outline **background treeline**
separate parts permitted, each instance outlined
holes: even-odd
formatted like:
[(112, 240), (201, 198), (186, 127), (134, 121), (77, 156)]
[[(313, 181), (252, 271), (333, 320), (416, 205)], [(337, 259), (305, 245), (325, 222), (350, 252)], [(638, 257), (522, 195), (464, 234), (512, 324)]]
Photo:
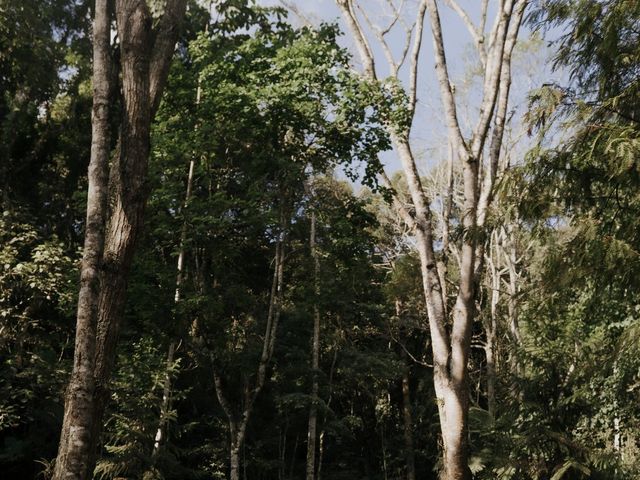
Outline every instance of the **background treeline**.
[[(364, 79), (351, 70), (349, 54), (337, 44), (337, 26), (292, 27), (284, 11), (231, 0), (217, 3), (212, 17), (206, 6), (190, 2), (164, 95), (153, 126), (145, 226), (129, 281), (129, 298), (95, 478), (226, 478), (235, 467), (237, 479), (305, 479), (312, 424), (317, 479), (425, 479), (439, 476), (441, 443), (420, 267), (412, 234), (392, 205), (388, 188), (377, 186), (378, 154), (391, 148), (387, 125), (405, 122), (407, 97), (398, 84)], [(500, 182), (482, 234), (484, 267), (476, 280), (476, 311), (470, 359), (470, 468), (477, 479), (635, 479), (640, 477), (640, 124), (640, 3), (627, 0), (563, 0), (530, 7), (529, 25), (565, 32), (556, 46), (555, 65), (571, 73), (566, 85), (547, 84), (533, 92), (525, 123), (535, 147), (526, 154), (509, 144)], [(71, 367), (91, 136), (91, 4), (77, 0), (0, 1), (0, 451), (0, 477), (20, 479), (48, 475), (57, 452), (67, 380)], [(454, 164), (451, 179), (439, 165), (422, 180), (428, 192), (452, 191), (447, 221), (434, 209), (434, 231), (449, 241), (436, 254), (449, 257), (449, 308), (453, 308), (460, 242), (466, 233), (461, 225), (462, 170)], [(403, 174), (390, 179), (398, 197), (408, 198)], [(361, 181), (366, 186), (356, 189), (337, 170)]]

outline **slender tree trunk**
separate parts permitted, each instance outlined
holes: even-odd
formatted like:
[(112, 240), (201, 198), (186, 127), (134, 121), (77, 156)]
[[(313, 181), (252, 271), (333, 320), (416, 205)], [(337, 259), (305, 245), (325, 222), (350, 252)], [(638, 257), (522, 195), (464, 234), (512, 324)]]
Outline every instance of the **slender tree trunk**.
[(613, 446), (614, 451), (619, 455), (621, 450), (622, 445), (622, 441), (620, 425), (620, 417), (615, 416), (613, 420), (614, 431)]
[[(152, 455), (154, 462), (159, 453), (161, 446), (166, 440), (166, 415), (170, 409), (171, 405), (171, 400), (172, 381), (171, 376), (168, 372), (164, 381), (163, 397), (161, 409), (161, 415), (155, 437)], [(180, 238), (179, 251), (177, 263), (176, 286), (174, 296), (174, 303), (176, 307), (179, 304), (182, 296), (182, 285), (184, 277), (185, 245), (187, 237), (187, 223), (185, 219), (182, 225)], [(192, 193), (195, 164), (195, 158), (192, 157), (189, 163), (186, 191), (182, 211), (184, 212), (188, 205)], [(170, 342), (167, 358), (167, 372), (173, 366), (176, 343), (176, 339)], [(200, 84), (198, 85), (196, 96), (196, 106), (200, 104), (201, 90)]]
[(450, 141), (448, 147), (447, 172), (447, 190), (443, 201), (442, 212), (442, 251), (440, 259), (438, 262), (438, 269), (444, 302), (445, 316), (447, 313), (447, 283), (449, 260), (450, 236), (450, 221), (453, 205), (454, 183), (454, 148)]
[(239, 456), (240, 450), (243, 446), (247, 427), (252, 414), (255, 401), (265, 384), (267, 369), (271, 361), (275, 346), (275, 339), (281, 311), (284, 283), (285, 243), (286, 245), (288, 222), (285, 223), (285, 214), (284, 209), (281, 213), (281, 223), (283, 231), (276, 243), (275, 263), (268, 310), (266, 330), (264, 335), (262, 352), (256, 374), (255, 382), (252, 388), (247, 382), (244, 390), (242, 411), (239, 417), (225, 395), (221, 377), (213, 359), (213, 368), (214, 384), (217, 397), (229, 421), (230, 447), (230, 475), (232, 480), (239, 480), (240, 471), (239, 466)]
[[(499, 300), (499, 292), (501, 275), (493, 260), (490, 257), (487, 261), (489, 268), (490, 282), (490, 292), (489, 296), (490, 300), (489, 316), (485, 320), (485, 329), (486, 341), (485, 345), (486, 367), (487, 398), (488, 410), (491, 418), (495, 418), (496, 412), (496, 363), (495, 359), (497, 328), (497, 308)], [(490, 244), (490, 252), (494, 251)], [(494, 234), (491, 238), (495, 238)]]
[(384, 480), (388, 480), (387, 463), (387, 454), (385, 438), (384, 433), (384, 424), (381, 424), (380, 429), (381, 450), (382, 452), (382, 464), (383, 470)]
[(166, 362), (166, 371), (164, 380), (162, 404), (161, 405), (159, 422), (154, 439), (154, 444), (152, 452), (152, 463), (155, 465), (157, 459), (160, 453), (161, 448), (166, 441), (167, 434), (166, 429), (167, 425), (166, 418), (171, 407), (172, 386), (171, 379), (171, 369), (173, 368), (175, 355), (176, 345), (176, 341), (171, 341), (168, 350)]
[(296, 435), (296, 438), (294, 444), (291, 460), (289, 471), (289, 478), (290, 480), (294, 480), (295, 465), (296, 461), (296, 456), (298, 447), (299, 439), (299, 435)]
[(319, 270), (320, 266), (316, 246), (316, 216), (314, 211), (311, 215), (310, 238), (310, 246), (311, 254), (314, 266), (314, 295), (313, 318), (312, 361), (312, 379), (311, 402), (308, 425), (306, 469), (306, 480), (314, 480), (315, 476), (316, 462), (317, 421), (319, 384), (318, 379), (319, 368), (320, 340), (320, 322), (319, 295)]
[(316, 475), (316, 480), (321, 480), (322, 469), (324, 456), (324, 449), (325, 431), (323, 428), (320, 432), (318, 442), (318, 465)]
[(518, 249), (515, 237), (514, 227), (511, 225), (507, 228), (506, 235), (509, 243), (508, 250), (504, 253), (507, 258), (508, 271), (509, 275), (508, 286), (509, 301), (508, 304), (509, 330), (513, 340), (518, 347), (522, 342), (519, 324), (519, 288), (518, 261)]
[[(448, 321), (443, 287), (434, 253), (434, 241), (431, 223), (430, 202), (423, 189), (409, 142), (410, 128), (402, 135), (390, 128), (395, 148), (400, 158), (406, 178), (414, 209), (413, 214), (396, 198), (394, 202), (406, 224), (413, 228), (420, 260), (422, 278), (430, 331), (434, 365), (434, 383), (438, 404), (444, 450), (444, 465), (443, 478), (447, 480), (467, 480), (472, 476), (468, 467), (468, 419), (469, 397), (467, 368), (475, 310), (474, 293), (476, 266), (477, 237), (482, 223), (478, 223), (479, 167), (500, 91), (500, 102), (508, 100), (508, 87), (500, 89), (510, 72), (503, 64), (510, 61), (510, 55), (516, 40), (527, 0), (505, 0), (500, 2), (495, 24), (485, 42), (485, 29), (486, 7), (481, 14), (481, 26), (480, 31), (454, 0), (447, 2), (461, 17), (476, 45), (485, 72), (478, 118), (470, 139), (464, 138), (458, 117), (455, 97), (447, 67), (442, 30), (437, 0), (421, 0), (418, 10), (410, 70), (409, 95), (411, 106), (416, 103), (417, 67), (420, 49), (423, 17), (428, 10), (431, 27), (435, 66), (450, 143), (463, 168), (464, 200), (461, 222), (464, 228), (460, 258), (460, 275), (456, 302), (452, 314), (452, 322)], [(361, 58), (365, 76), (375, 81), (376, 75), (373, 50), (358, 20), (353, 0), (336, 0), (351, 31)], [(490, 173), (483, 208), (489, 203), (495, 178)], [(492, 152), (498, 152), (502, 141), (502, 132), (497, 132), (495, 144), (491, 146)], [(389, 64), (394, 72), (394, 62), (391, 58)], [(383, 174), (383, 180), (389, 185), (388, 177)], [(385, 47), (384, 38), (377, 37)]]
[[(324, 456), (324, 443), (325, 437), (326, 413), (323, 420), (323, 426), (320, 432), (319, 439), (317, 469), (316, 476), (316, 480), (321, 480), (321, 476)], [(333, 359), (330, 368), (328, 382), (328, 386), (329, 392), (326, 404), (326, 409), (328, 413), (332, 401), (333, 385), (333, 380), (338, 353), (337, 345), (335, 345)]]
[[(410, 368), (408, 362), (408, 357), (406, 349), (402, 347), (401, 356), (404, 365), (402, 373), (401, 389), (402, 391), (402, 409), (403, 431), (405, 462), (405, 471), (407, 480), (416, 480), (415, 463), (415, 457), (413, 437), (413, 423), (412, 406), (410, 390)], [(395, 312), (398, 319), (401, 319), (402, 311), (402, 303), (400, 299), (395, 299)]]
[(287, 415), (286, 419), (284, 431), (281, 430), (282, 434), (281, 432), (279, 443), (279, 455), (278, 478), (280, 480), (284, 480), (286, 472), (287, 433), (288, 433), (289, 420)]
[(110, 149), (109, 118), (111, 65), (110, 50), (110, 17), (107, 0), (96, 0), (93, 28), (93, 95), (91, 155), (88, 174), (89, 181), (84, 247), (81, 269), (81, 284), (78, 301), (74, 359), (73, 369), (65, 397), (65, 409), (60, 442), (53, 476), (54, 480), (73, 479), (89, 479), (92, 475), (93, 467), (91, 463), (93, 441), (91, 437), (92, 433), (94, 410), (93, 399), (95, 391), (94, 367), (100, 274), (104, 244), (104, 231), (107, 211), (108, 165)]
[(485, 345), (487, 385), (487, 402), (489, 415), (495, 420), (497, 403), (496, 400), (496, 377), (495, 344), (495, 332), (487, 332), (486, 345)]
[(406, 354), (403, 354), (405, 362), (405, 366), (403, 370), (402, 383), (402, 394), (403, 402), (402, 409), (403, 411), (404, 443), (406, 471), (406, 480), (416, 480), (415, 462), (415, 458), (413, 438), (413, 421), (412, 408), (409, 379), (409, 368), (406, 362)]
[(236, 444), (232, 443), (230, 450), (230, 480), (240, 480), (240, 446)]

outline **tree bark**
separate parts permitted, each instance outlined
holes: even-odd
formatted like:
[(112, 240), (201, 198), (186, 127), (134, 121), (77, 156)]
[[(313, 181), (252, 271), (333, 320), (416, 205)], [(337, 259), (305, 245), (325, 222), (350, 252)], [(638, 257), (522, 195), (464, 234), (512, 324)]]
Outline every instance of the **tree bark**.
[(415, 462), (415, 458), (413, 438), (413, 421), (412, 408), (409, 379), (409, 368), (406, 364), (406, 354), (404, 354), (405, 360), (405, 368), (403, 369), (402, 384), (402, 393), (403, 403), (402, 407), (403, 413), (403, 422), (404, 432), (403, 430), (405, 449), (406, 480), (416, 480)]
[(108, 384), (115, 361), (115, 351), (121, 320), (124, 314), (128, 277), (136, 242), (142, 229), (144, 209), (146, 198), (146, 181), (150, 140), (150, 111), (149, 82), (151, 43), (151, 14), (144, 0), (117, 0), (116, 5), (116, 18), (121, 49), (121, 60), (123, 107), (118, 151), (113, 163), (110, 175), (111, 213), (107, 226), (99, 306), (95, 369), (96, 386), (94, 420), (94, 452), (96, 452), (105, 408), (109, 398)]
[(240, 480), (240, 463), (239, 459), (240, 453), (240, 446), (232, 444), (230, 451), (230, 480)]
[(94, 468), (105, 406), (108, 399), (108, 383), (113, 366), (119, 326), (124, 310), (128, 274), (133, 256), (135, 244), (141, 230), (146, 196), (146, 177), (150, 143), (150, 123), (159, 103), (178, 33), (178, 26), (186, 7), (186, 0), (169, 0), (154, 36), (151, 27), (151, 15), (144, 0), (116, 0), (115, 5), (121, 60), (123, 106), (118, 145), (108, 179), (111, 212), (107, 215), (107, 170), (109, 150), (107, 116), (109, 85), (109, 48), (110, 20), (106, 0), (96, 0), (94, 40), (94, 100), (94, 120), (92, 132), (92, 156), (89, 173), (90, 182), (84, 258), (81, 274), (82, 282), (78, 308), (74, 369), (65, 401), (65, 415), (54, 475), (55, 479), (90, 479)]
[(488, 411), (491, 417), (495, 419), (496, 413), (496, 362), (495, 357), (496, 349), (497, 327), (497, 309), (499, 301), (502, 271), (498, 269), (492, 256), (495, 252), (497, 260), (498, 239), (494, 231), (489, 244), (489, 255), (486, 260), (489, 271), (489, 280), (490, 282), (488, 286), (490, 303), (489, 308), (489, 315), (485, 319), (484, 325), (486, 338), (485, 344), (486, 368), (487, 399)]
[(315, 480), (316, 458), (317, 422), (319, 385), (318, 378), (319, 368), (320, 340), (320, 322), (319, 295), (319, 270), (320, 268), (319, 259), (316, 248), (316, 216), (314, 211), (311, 215), (310, 238), (310, 245), (311, 255), (314, 266), (314, 294), (313, 317), (312, 360), (312, 379), (311, 402), (308, 425), (306, 469), (306, 480)]
[(91, 155), (88, 173), (87, 213), (83, 257), (81, 268), (81, 284), (78, 301), (73, 371), (65, 395), (65, 410), (58, 452), (52, 479), (85, 479), (91, 477), (93, 468), (91, 462), (94, 407), (93, 400), (95, 390), (94, 367), (100, 274), (104, 244), (104, 231), (107, 211), (108, 167), (110, 148), (109, 116), (111, 67), (109, 27), (110, 17), (107, 0), (96, 0), (93, 27), (93, 95)]

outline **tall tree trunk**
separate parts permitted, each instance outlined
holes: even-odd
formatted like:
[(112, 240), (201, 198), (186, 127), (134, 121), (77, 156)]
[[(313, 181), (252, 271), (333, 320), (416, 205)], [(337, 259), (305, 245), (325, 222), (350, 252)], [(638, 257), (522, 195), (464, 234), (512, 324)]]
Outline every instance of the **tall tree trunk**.
[[(316, 480), (321, 480), (321, 476), (324, 456), (324, 443), (325, 437), (326, 415), (323, 418), (323, 426), (319, 435), (318, 456), (316, 476)], [(326, 409), (328, 412), (332, 401), (333, 385), (333, 378), (337, 361), (338, 349), (337, 344), (334, 347), (334, 353), (329, 372), (328, 387), (329, 392), (326, 404)]]
[[(154, 463), (160, 451), (161, 446), (166, 442), (167, 438), (166, 427), (167, 427), (166, 416), (171, 407), (171, 401), (172, 379), (169, 371), (173, 366), (175, 350), (177, 341), (174, 338), (170, 343), (167, 356), (167, 373), (164, 380), (163, 395), (159, 422), (154, 441), (154, 445), (152, 453), (152, 458)], [(179, 251), (176, 270), (176, 284), (174, 296), (174, 302), (175, 308), (180, 303), (182, 295), (182, 286), (184, 278), (185, 246), (187, 238), (187, 222), (185, 218), (182, 223), (179, 247)], [(182, 209), (183, 214), (187, 208), (191, 197), (195, 167), (195, 158), (192, 157), (189, 164), (185, 197)], [(196, 106), (200, 105), (201, 89), (200, 83), (198, 84), (196, 95)]]
[(319, 368), (320, 340), (320, 320), (319, 297), (319, 259), (316, 248), (316, 216), (314, 211), (311, 215), (310, 238), (310, 245), (311, 255), (314, 266), (314, 294), (313, 317), (312, 361), (312, 379), (311, 402), (308, 425), (306, 468), (306, 480), (315, 480), (316, 458), (317, 421), (319, 384), (318, 379)]
[(255, 400), (265, 385), (267, 369), (271, 361), (274, 352), (277, 329), (281, 313), (284, 285), (285, 246), (287, 239), (288, 220), (285, 224), (285, 214), (284, 209), (281, 213), (281, 224), (283, 229), (276, 243), (275, 261), (266, 326), (261, 355), (256, 374), (255, 383), (251, 386), (247, 380), (244, 390), (241, 413), (238, 415), (225, 394), (221, 376), (213, 358), (213, 372), (216, 395), (229, 421), (230, 449), (230, 470), (231, 480), (239, 480), (240, 471), (239, 466), (239, 454), (245, 440), (246, 430), (253, 411)]
[(171, 406), (172, 388), (171, 375), (171, 371), (173, 367), (175, 358), (176, 343), (173, 339), (169, 345), (166, 361), (166, 371), (164, 380), (162, 401), (159, 414), (159, 421), (154, 440), (154, 442), (151, 459), (154, 467), (161, 450), (161, 447), (166, 443), (167, 431), (167, 424), (166, 419), (169, 413)]
[(409, 378), (409, 368), (407, 364), (406, 353), (403, 353), (405, 364), (402, 377), (402, 396), (403, 402), (402, 406), (403, 416), (403, 430), (406, 471), (406, 480), (416, 480), (415, 462), (415, 458), (413, 438), (413, 420)]
[(296, 456), (298, 447), (299, 439), (299, 435), (297, 434), (295, 440), (289, 468), (289, 480), (294, 480), (294, 476), (296, 463)]
[(94, 468), (105, 406), (108, 398), (108, 383), (114, 360), (119, 324), (123, 315), (128, 272), (132, 261), (135, 242), (140, 232), (146, 196), (145, 185), (150, 141), (149, 136), (151, 119), (159, 104), (178, 33), (178, 25), (185, 12), (186, 0), (168, 0), (155, 34), (151, 31), (151, 16), (145, 0), (116, 0), (115, 8), (120, 48), (123, 105), (118, 144), (108, 180), (111, 209), (109, 219), (106, 214), (107, 169), (109, 148), (106, 117), (109, 87), (109, 50), (110, 20), (106, 1), (96, 0), (94, 63), (94, 98), (100, 99), (94, 106), (94, 121), (92, 133), (92, 157), (89, 174), (90, 186), (87, 214), (88, 216), (81, 289), (78, 307), (74, 369), (65, 401), (65, 414), (54, 479), (90, 479)]
[[(476, 27), (455, 0), (448, 0), (447, 4), (458, 14), (474, 40), (484, 72), (481, 100), (477, 121), (470, 139), (465, 139), (459, 122), (454, 92), (447, 66), (443, 36), (437, 0), (421, 0), (417, 13), (409, 76), (409, 105), (415, 106), (418, 64), (424, 15), (428, 11), (431, 27), (435, 67), (450, 144), (463, 167), (464, 202), (461, 222), (464, 228), (460, 258), (457, 299), (452, 314), (452, 322), (448, 321), (443, 287), (434, 253), (434, 241), (431, 223), (430, 201), (423, 189), (410, 145), (410, 127), (400, 135), (393, 125), (389, 128), (396, 151), (400, 157), (414, 209), (412, 214), (397, 197), (394, 203), (407, 225), (413, 228), (420, 260), (423, 288), (427, 310), (434, 365), (434, 382), (439, 412), (444, 450), (444, 480), (465, 480), (471, 478), (467, 456), (468, 416), (469, 400), (467, 368), (475, 310), (474, 291), (476, 250), (479, 243), (478, 201), (480, 195), (479, 172), (491, 121), (495, 117), (496, 103), (507, 101), (510, 70), (502, 65), (509, 62), (528, 0), (505, 0), (500, 2), (495, 23), (489, 34), (485, 36), (486, 1), (482, 7), (480, 27)], [(374, 53), (356, 15), (355, 0), (336, 0), (355, 41), (366, 76), (376, 80)], [(483, 209), (489, 204), (496, 176), (489, 172)], [(499, 153), (503, 135), (496, 130), (496, 141), (491, 150)], [(397, 73), (399, 64), (389, 58), (391, 71)], [(389, 51), (382, 32), (377, 39)], [(389, 178), (383, 173), (383, 182), (390, 186)], [(496, 119), (498, 127), (503, 117)], [(413, 30), (408, 29), (409, 41)]]
[[(484, 318), (484, 326), (486, 339), (484, 348), (486, 359), (486, 380), (488, 411), (492, 419), (496, 417), (496, 361), (495, 357), (496, 349), (497, 327), (497, 309), (500, 297), (501, 273), (495, 263), (498, 258), (498, 240), (495, 232), (492, 232), (491, 239), (489, 246), (489, 254), (485, 262), (488, 266), (489, 282), (489, 315)], [(495, 260), (490, 256), (495, 254)]]
[(104, 231), (107, 211), (108, 165), (110, 150), (109, 118), (111, 65), (110, 50), (110, 17), (107, 0), (96, 0), (93, 27), (93, 94), (91, 155), (88, 173), (87, 213), (83, 257), (81, 268), (81, 284), (78, 301), (73, 371), (65, 395), (65, 409), (60, 442), (53, 476), (54, 480), (71, 479), (86, 479), (92, 476), (91, 458), (92, 454), (93, 399), (95, 390), (94, 367), (100, 274), (104, 244)]
[(121, 60), (123, 107), (118, 151), (110, 173), (111, 214), (107, 226), (99, 305), (95, 373), (96, 385), (94, 420), (94, 452), (102, 425), (102, 419), (109, 396), (108, 384), (115, 360), (115, 351), (121, 320), (124, 314), (128, 277), (136, 243), (142, 229), (146, 192), (146, 181), (150, 141), (151, 110), (149, 92), (150, 55), (152, 45), (150, 12), (144, 0), (117, 0), (116, 5), (116, 18), (121, 49)]

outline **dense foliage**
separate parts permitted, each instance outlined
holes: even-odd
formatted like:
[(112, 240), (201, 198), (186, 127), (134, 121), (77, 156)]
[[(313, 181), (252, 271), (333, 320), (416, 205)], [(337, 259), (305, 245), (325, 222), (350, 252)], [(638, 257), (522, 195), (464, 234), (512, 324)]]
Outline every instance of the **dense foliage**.
[[(214, 15), (192, 1), (153, 128), (146, 224), (129, 281), (129, 298), (95, 478), (210, 479), (227, 478), (235, 425), (248, 418), (240, 453), (242, 479), (304, 479), (310, 405), (318, 410), (318, 479), (405, 479), (413, 461), (417, 478), (438, 478), (441, 447), (420, 268), (412, 237), (390, 200), (389, 189), (378, 186), (379, 154), (390, 149), (389, 131), (406, 131), (407, 97), (397, 82), (365, 80), (353, 70), (336, 25), (292, 27), (284, 9), (259, 7), (248, 1), (217, 1)], [(514, 159), (497, 193), (486, 226), (471, 357), (470, 467), (476, 479), (635, 479), (640, 477), (640, 126), (638, 1), (552, 0), (531, 13), (531, 24), (560, 36), (554, 65), (568, 72), (566, 85), (548, 84), (532, 92), (526, 122), (535, 145), (524, 158)], [(89, 158), (91, 105), (90, 68), (90, 2), (67, 0), (0, 0), (0, 471), (4, 478), (37, 478), (49, 475), (59, 440), (65, 388), (71, 366)], [(438, 251), (439, 261), (448, 253), (452, 279), (457, 275), (456, 246), (465, 233), (460, 226), (461, 207), (454, 196), (450, 252)], [(320, 369), (311, 368), (314, 311), (320, 313)], [(441, 166), (426, 173), (424, 187), (444, 192)], [(398, 197), (409, 203), (401, 174), (390, 179)], [(434, 224), (439, 224), (440, 193), (434, 193)], [(455, 167), (450, 189), (460, 188), (460, 168)], [(312, 395), (312, 379), (318, 379), (318, 398)], [(451, 309), (457, 292), (449, 291)]]

